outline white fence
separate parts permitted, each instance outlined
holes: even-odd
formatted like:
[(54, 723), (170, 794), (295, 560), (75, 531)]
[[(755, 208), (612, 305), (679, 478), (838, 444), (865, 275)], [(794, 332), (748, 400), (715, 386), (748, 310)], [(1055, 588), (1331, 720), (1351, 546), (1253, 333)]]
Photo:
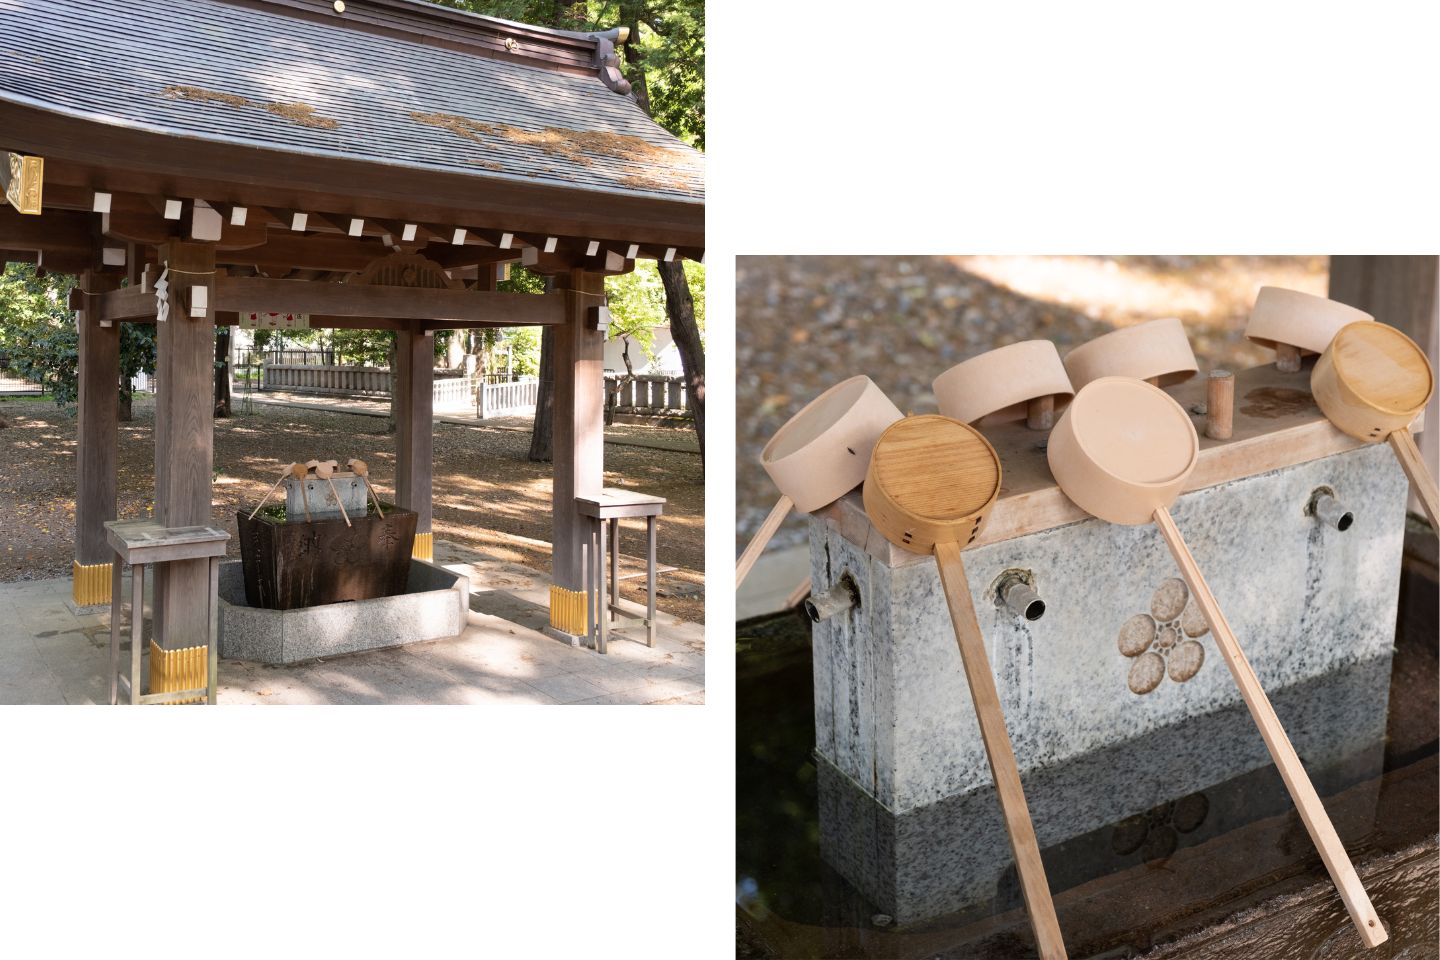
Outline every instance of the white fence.
[(391, 392), (391, 375), (388, 369), (359, 366), (331, 366), (325, 365), (267, 364), (263, 368), (262, 390), (292, 390), (298, 392), (329, 394), (366, 395), (388, 397)]
[[(510, 382), (491, 382), (495, 377), (438, 377), (433, 384), (433, 408), (438, 412), (474, 411), (479, 418), (533, 414), (538, 400), (539, 380), (531, 378)], [(306, 393), (389, 397), (392, 387), (391, 372), (382, 368), (309, 364), (264, 364), (260, 390), (282, 390)], [(628, 379), (619, 374), (605, 374), (606, 403), (614, 412), (652, 416), (690, 416), (689, 394), (682, 376), (641, 375)]]
[(539, 380), (534, 378), (513, 382), (485, 383), (478, 394), (477, 417), (483, 419), (496, 416), (533, 414), (538, 403)]
[(619, 375), (606, 374), (606, 388), (610, 403), (618, 413), (653, 415), (689, 415), (689, 396), (683, 377), (658, 375), (640, 375), (628, 380)]

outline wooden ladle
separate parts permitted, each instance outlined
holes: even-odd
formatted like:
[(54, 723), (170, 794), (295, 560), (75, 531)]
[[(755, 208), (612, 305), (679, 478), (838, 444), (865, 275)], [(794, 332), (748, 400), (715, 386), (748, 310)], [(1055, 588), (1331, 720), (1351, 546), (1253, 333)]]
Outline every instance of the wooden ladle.
[(1133, 377), (1163, 387), (1182, 382), (1197, 374), (1198, 366), (1181, 321), (1174, 318), (1163, 318), (1118, 329), (1079, 346), (1066, 355), (1064, 364), (1072, 385), (1077, 391), (1093, 380), (1109, 376)]
[(1049, 340), (1030, 340), (1007, 345), (961, 362), (934, 379), (933, 386), (941, 415), (979, 426), (1022, 420), (1033, 430), (1050, 430), (1053, 426), (1055, 417), (1075, 393), (1055, 345)]
[(1081, 389), (1052, 432), (1046, 451), (1050, 467), (1061, 490), (1082, 509), (1112, 523), (1135, 525), (1153, 521), (1160, 531), (1210, 629), (1268, 749), (1364, 943), (1372, 948), (1388, 938), (1323, 806), (1281, 724), (1169, 512), (1169, 505), (1176, 499), (1195, 466), (1199, 451), (1197, 434), (1185, 410), (1162, 390), (1132, 378), (1113, 377), (1096, 380)]
[(299, 464), (292, 463), (283, 470), (281, 475), (268, 491), (266, 495), (252, 512), (247, 519), (253, 519), (259, 511), (284, 481), (288, 477), (293, 476), (293, 472)]
[(1337, 332), (1350, 323), (1374, 320), (1371, 315), (1342, 303), (1302, 292), (1278, 287), (1264, 286), (1259, 290), (1247, 324), (1246, 337), (1252, 341), (1275, 350), (1277, 370), (1289, 373), (1299, 372), (1303, 355), (1323, 353)]
[(337, 461), (332, 460), (317, 463), (315, 469), (317, 477), (326, 480), (331, 489), (341, 513), (348, 527), (353, 526), (336, 487), (333, 482), (333, 475), (338, 465)]
[(1387, 324), (1361, 321), (1344, 326), (1329, 342), (1311, 374), (1311, 388), (1314, 398), (1331, 422), (1345, 434), (1369, 442), (1389, 441), (1434, 527), (1440, 529), (1437, 519), (1437, 484), (1427, 469), (1408, 427), (1428, 403), (1434, 388), (1434, 373), (1422, 349), (1403, 333)]
[(949, 417), (931, 415), (903, 418), (886, 429), (874, 447), (863, 489), (864, 504), (871, 523), (892, 543), (918, 553), (934, 553), (963, 664), (1040, 955), (1045, 958), (1064, 958), (1066, 953), (995, 684), (961, 560), (961, 550), (975, 539), (1000, 491), (1001, 464), (993, 448), (976, 429)]
[(352, 473), (361, 478), (374, 501), (379, 517), (384, 520), (383, 509), (373, 486), (368, 479), (368, 466), (364, 461), (357, 458), (352, 458), (347, 461), (347, 467)]
[(839, 499), (864, 481), (874, 443), (886, 427), (903, 417), (899, 410), (867, 376), (859, 375), (834, 385), (799, 411), (777, 431), (761, 452), (760, 462), (783, 494), (739, 558), (736, 570), (737, 591), (770, 539), (792, 508), (808, 513)]

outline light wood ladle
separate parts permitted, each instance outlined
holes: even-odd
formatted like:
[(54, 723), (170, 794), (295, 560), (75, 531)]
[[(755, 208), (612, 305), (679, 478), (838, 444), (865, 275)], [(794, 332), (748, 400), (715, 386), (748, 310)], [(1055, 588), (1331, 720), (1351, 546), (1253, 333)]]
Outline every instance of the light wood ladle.
[(1322, 354), (1338, 331), (1348, 324), (1374, 320), (1370, 314), (1339, 302), (1299, 291), (1264, 285), (1258, 292), (1247, 323), (1246, 338), (1276, 351), (1276, 367), (1280, 372), (1293, 373), (1300, 371), (1304, 356)]
[(935, 378), (932, 384), (941, 415), (979, 426), (1022, 420), (1033, 430), (1050, 430), (1057, 414), (1075, 393), (1054, 343), (1047, 340), (1029, 340), (1003, 346), (959, 363)]
[(315, 469), (317, 477), (326, 480), (330, 486), (344, 520), (349, 528), (353, 526), (336, 487), (333, 482), (333, 475), (338, 465), (337, 461), (332, 460), (317, 463)]
[(1051, 434), (1047, 449), (1049, 464), (1060, 489), (1083, 510), (1112, 523), (1135, 525), (1153, 521), (1160, 531), (1207, 624), (1312, 839), (1366, 947), (1375, 947), (1389, 938), (1303, 766), (1222, 611), (1168, 511), (1195, 467), (1199, 449), (1196, 431), (1184, 409), (1164, 391), (1138, 380), (1111, 376), (1083, 386)]
[(736, 562), (736, 586), (737, 592), (756, 561), (792, 508), (808, 513), (835, 501), (863, 482), (876, 439), (886, 427), (902, 417), (900, 411), (869, 378), (860, 374), (834, 385), (804, 407), (778, 430), (761, 452), (760, 462), (782, 493), (775, 506)]
[(1437, 504), (1440, 500), (1435, 478), (1430, 475), (1408, 428), (1425, 407), (1434, 389), (1434, 373), (1422, 349), (1402, 332), (1385, 324), (1361, 321), (1344, 326), (1331, 340), (1312, 371), (1311, 387), (1315, 400), (1334, 425), (1348, 435), (1369, 442), (1389, 441), (1433, 527), (1440, 531)]
[(964, 669), (1040, 956), (1049, 960), (1067, 956), (996, 687), (961, 559), (961, 550), (976, 538), (1000, 491), (1001, 467), (997, 453), (977, 430), (955, 419), (934, 415), (904, 418), (885, 430), (874, 447), (862, 494), (869, 521), (892, 543), (918, 553), (934, 553)]
[(368, 481), (368, 466), (364, 461), (357, 458), (352, 458), (347, 461), (347, 467), (352, 473), (361, 478), (374, 501), (379, 517), (384, 520), (383, 509), (373, 485)]
[(1162, 387), (1182, 382), (1198, 373), (1198, 366), (1181, 320), (1173, 318), (1163, 318), (1121, 328), (1094, 339), (1070, 351), (1064, 358), (1064, 365), (1074, 390), (1079, 390), (1091, 381), (1108, 376), (1132, 377)]

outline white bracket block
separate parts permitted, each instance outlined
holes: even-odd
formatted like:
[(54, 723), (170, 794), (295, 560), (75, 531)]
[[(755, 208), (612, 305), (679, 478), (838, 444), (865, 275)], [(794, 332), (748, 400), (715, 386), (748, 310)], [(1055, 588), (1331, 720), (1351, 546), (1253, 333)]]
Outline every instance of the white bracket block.
[(183, 205), (181, 200), (175, 199), (166, 199), (163, 217), (167, 220), (179, 220), (181, 216)]
[(308, 214), (297, 212), (292, 214), (291, 230), (295, 232), (302, 232), (307, 229), (308, 219)]
[(558, 244), (558, 238), (554, 237), (547, 237), (544, 246), (544, 252), (548, 254), (555, 252)]
[(665, 262), (672, 262), (676, 254), (676, 248), (672, 247), (667, 247), (663, 258)]
[(639, 250), (638, 244), (631, 243), (628, 247), (624, 258), (631, 261), (637, 257)]
[(362, 236), (365, 222), (362, 218), (352, 218), (349, 223), (348, 235), (352, 237), (358, 237)]
[(231, 208), (230, 217), (230, 225), (242, 227), (245, 226), (248, 216), (248, 208), (243, 206), (236, 206)]
[(223, 220), (220, 214), (206, 202), (202, 200), (196, 200), (193, 207), (191, 227), (191, 238), (198, 241), (217, 241), (221, 239), (223, 228)]
[(593, 240), (588, 243), (585, 256), (588, 257), (593, 257), (597, 255), (599, 248), (599, 242)]
[(463, 245), (465, 242), (467, 234), (467, 228), (455, 228), (451, 240), (452, 245)]
[(411, 242), (416, 239), (417, 229), (417, 225), (412, 223), (408, 223), (404, 225), (402, 237), (402, 242)]
[(208, 313), (208, 286), (202, 285), (190, 287), (190, 301), (189, 314), (191, 318), (205, 318)]
[(92, 208), (92, 212), (104, 214), (108, 214), (111, 212), (112, 198), (112, 194), (107, 192), (100, 192), (96, 191), (94, 195)]
[(107, 247), (102, 248), (102, 263), (106, 266), (123, 266), (127, 263), (126, 249), (122, 247)]

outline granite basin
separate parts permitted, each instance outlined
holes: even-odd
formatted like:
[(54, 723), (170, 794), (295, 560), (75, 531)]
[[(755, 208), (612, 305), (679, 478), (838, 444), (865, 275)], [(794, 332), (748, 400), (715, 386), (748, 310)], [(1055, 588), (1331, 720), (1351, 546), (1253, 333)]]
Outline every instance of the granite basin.
[(219, 648), (222, 658), (282, 664), (457, 636), (465, 629), (469, 607), (469, 578), (428, 562), (411, 559), (404, 592), (391, 596), (280, 610), (255, 607), (248, 604), (241, 561), (222, 563), (219, 580), (220, 608)]

